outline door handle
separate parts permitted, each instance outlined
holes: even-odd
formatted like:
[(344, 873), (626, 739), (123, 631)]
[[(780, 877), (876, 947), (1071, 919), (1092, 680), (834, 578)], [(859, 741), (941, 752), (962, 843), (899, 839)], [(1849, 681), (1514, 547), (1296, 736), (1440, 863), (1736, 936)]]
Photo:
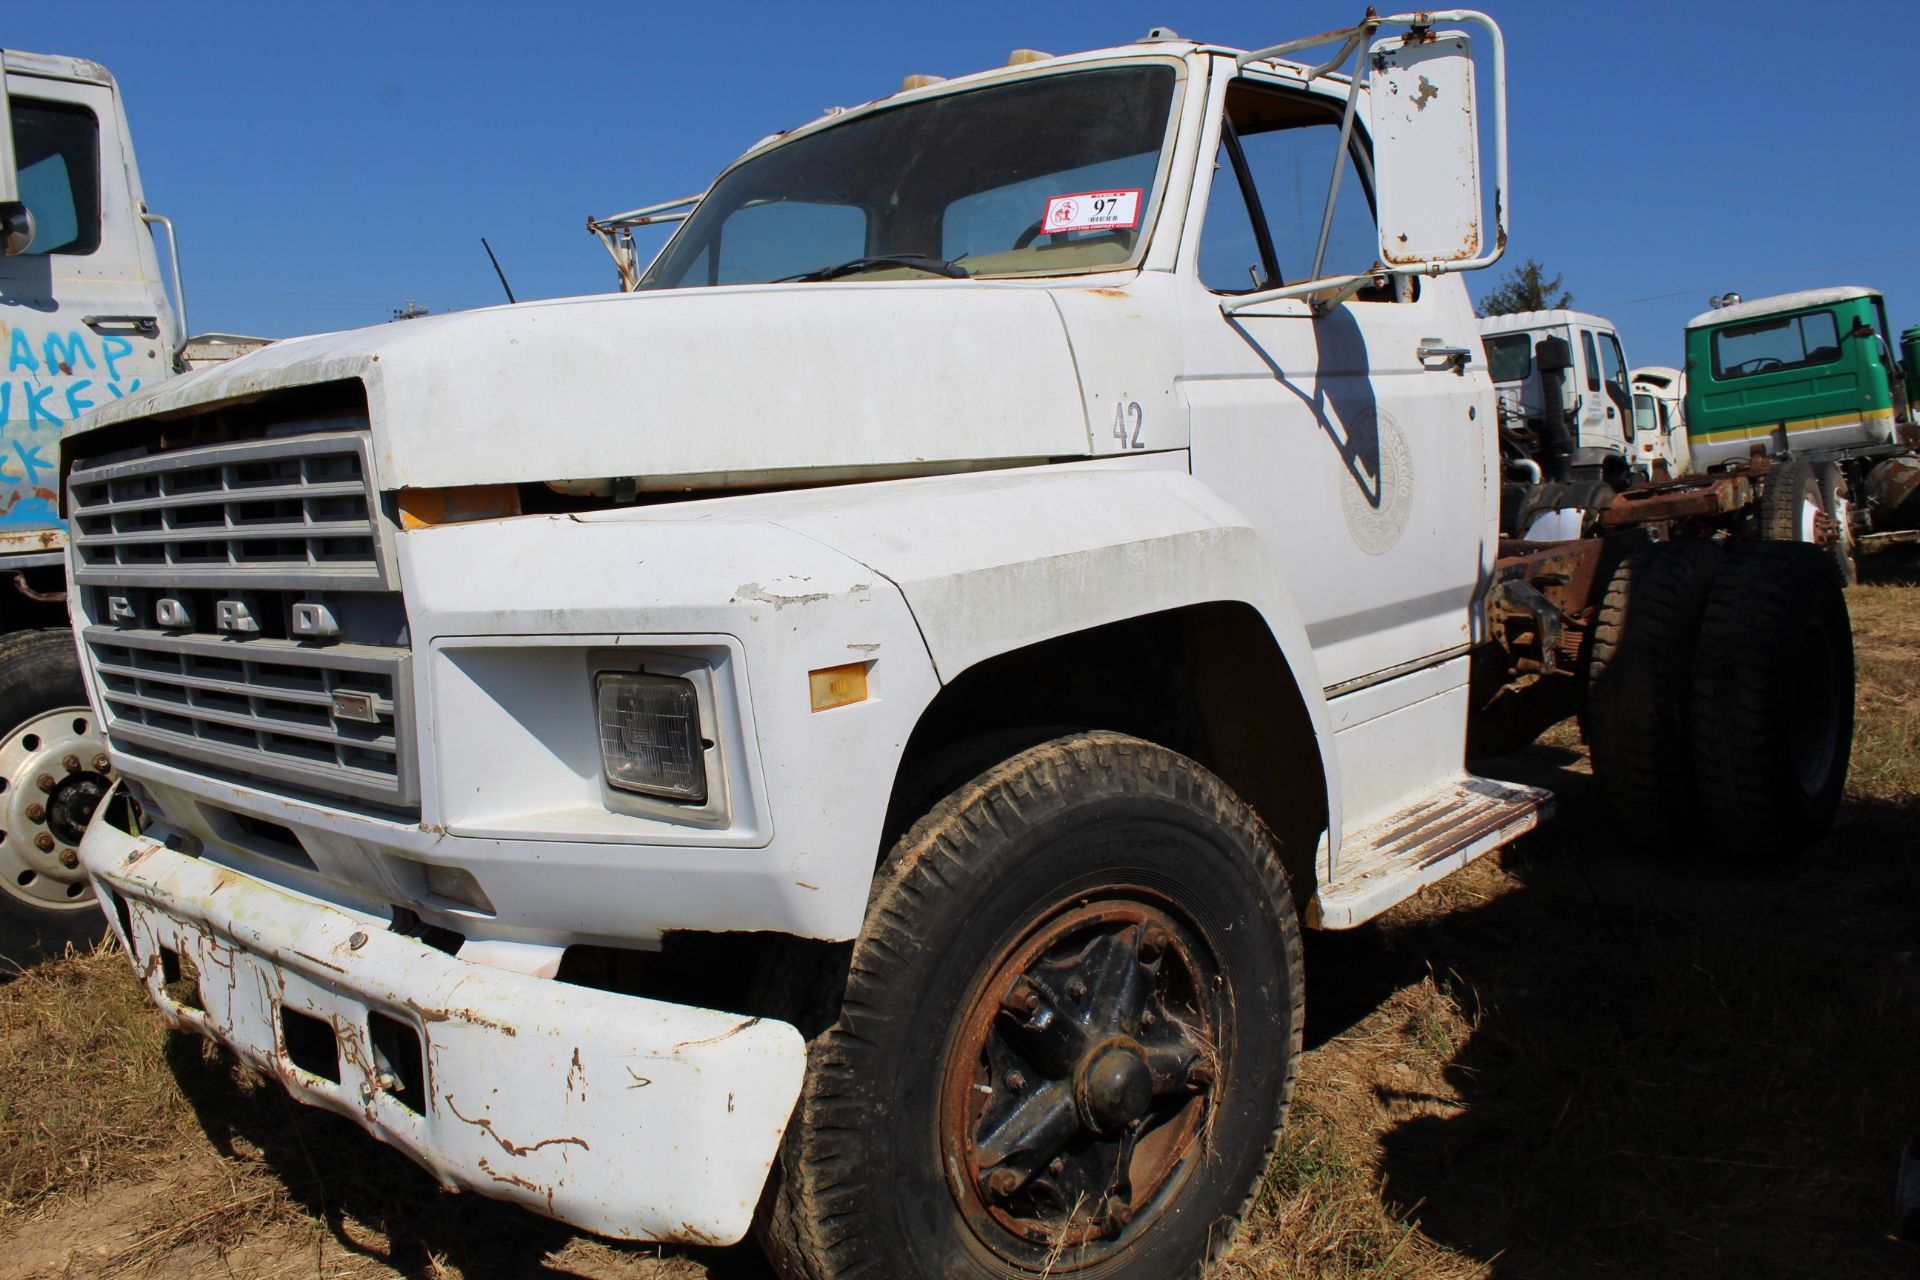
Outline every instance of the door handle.
[(1423, 368), (1431, 370), (1450, 369), (1457, 374), (1462, 374), (1472, 358), (1472, 350), (1466, 347), (1441, 345), (1438, 340), (1428, 339), (1416, 347), (1416, 354)]
[(142, 315), (87, 315), (82, 317), (83, 323), (97, 331), (109, 329), (132, 332), (143, 336), (152, 337), (158, 334), (158, 317)]

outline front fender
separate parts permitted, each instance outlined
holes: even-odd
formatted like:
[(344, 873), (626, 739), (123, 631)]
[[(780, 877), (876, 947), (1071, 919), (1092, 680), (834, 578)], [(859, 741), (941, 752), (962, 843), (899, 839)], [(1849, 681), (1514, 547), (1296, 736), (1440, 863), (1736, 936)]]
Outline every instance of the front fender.
[(1326, 770), (1331, 831), (1338, 832), (1340, 808), (1329, 718), (1316, 661), (1280, 564), (1243, 514), (1187, 472), (1184, 453), (1166, 454), (898, 482), (787, 496), (782, 509), (763, 516), (833, 547), (894, 583), (906, 600), (943, 684), (981, 661), (1048, 639), (1151, 613), (1214, 602), (1245, 602), (1265, 621), (1298, 686)]

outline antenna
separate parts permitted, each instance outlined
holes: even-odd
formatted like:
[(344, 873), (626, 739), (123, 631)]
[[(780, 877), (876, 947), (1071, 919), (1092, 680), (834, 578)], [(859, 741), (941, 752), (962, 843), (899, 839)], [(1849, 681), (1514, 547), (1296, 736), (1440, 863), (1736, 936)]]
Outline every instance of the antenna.
[(496, 258), (486, 238), (482, 237), (481, 242), (489, 258), (506, 294), (509, 304), (517, 301)]

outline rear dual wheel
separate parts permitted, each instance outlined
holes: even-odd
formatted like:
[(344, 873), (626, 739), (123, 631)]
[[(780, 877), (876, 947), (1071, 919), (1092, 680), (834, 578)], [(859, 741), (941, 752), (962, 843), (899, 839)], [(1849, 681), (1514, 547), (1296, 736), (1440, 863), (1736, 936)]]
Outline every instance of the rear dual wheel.
[(1297, 919), (1278, 854), (1263, 824), (1213, 775), (1177, 753), (1114, 733), (1082, 733), (1038, 745), (965, 782), (912, 828), (880, 870), (837, 1020), (813, 1042), (805, 1086), (759, 1230), (770, 1257), (792, 1279), (970, 1280), (1083, 1273), (1109, 1280), (1159, 1280), (1196, 1275), (1229, 1242), (1273, 1151), (1291, 1088), (1301, 1034), (1301, 959)]
[(1841, 799), (1852, 741), (1854, 671), (1851, 633), (1839, 577), (1826, 550), (1796, 542), (1736, 544), (1724, 551), (1709, 543), (1684, 541), (1643, 546), (1621, 563), (1609, 583), (1596, 624), (1589, 677), (1586, 723), (1594, 773), (1613, 825), (1654, 847), (1701, 843), (1743, 856), (1787, 855), (1819, 840), (1830, 827)]
[(1721, 844), (1762, 856), (1785, 856), (1818, 840), (1829, 830), (1842, 799), (1853, 737), (1855, 667), (1850, 621), (1839, 576), (1825, 550), (1803, 545), (1762, 543), (1733, 546), (1707, 601), (1691, 678), (1692, 753), (1703, 820)]

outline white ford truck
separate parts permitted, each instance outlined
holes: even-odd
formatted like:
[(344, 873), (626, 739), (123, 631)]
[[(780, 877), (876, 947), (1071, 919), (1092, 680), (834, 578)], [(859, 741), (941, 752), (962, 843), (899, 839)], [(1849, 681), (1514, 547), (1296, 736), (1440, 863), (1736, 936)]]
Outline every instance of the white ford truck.
[[(1470, 27), (1484, 33), (1496, 108), (1505, 94), (1497, 29), (1463, 11), (1395, 17), (1248, 54), (1155, 33), (1137, 45), (1031, 62), (908, 90), (770, 138), (724, 171), (629, 290), (284, 342), (103, 408), (66, 442), (74, 620), (129, 806), (103, 808), (81, 850), (135, 967), (170, 1022), (216, 1038), (306, 1102), (345, 1114), (443, 1179), (618, 1238), (727, 1243), (753, 1229), (784, 1276), (1011, 1277), (1086, 1268), (1133, 1280), (1193, 1275), (1226, 1246), (1278, 1139), (1301, 1042), (1301, 927), (1350, 928), (1537, 825), (1551, 797), (1467, 771), (1470, 718), (1525, 719), (1604, 671), (1621, 733), (1671, 653), (1634, 642), (1633, 585), (1662, 567), (1660, 521), (1579, 507), (1588, 536), (1549, 545), (1500, 540), (1494, 398), (1460, 271), (1493, 262), (1505, 242), (1504, 109), (1485, 201)], [(1681, 694), (1740, 708), (1668, 732), (1704, 760), (1692, 806), (1719, 831), (1781, 848), (1816, 839), (1831, 818), (1850, 734), (1851, 647), (1838, 588), (1791, 555), (1755, 565), (1730, 552), (1709, 593), (1699, 643), (1728, 665), (1681, 673)], [(1827, 646), (1830, 697), (1798, 699), (1791, 725), (1725, 693), (1783, 644)], [(1746, 590), (1763, 569), (1792, 615)], [(1741, 770), (1710, 767), (1738, 740)], [(1335, 47), (1319, 67), (1284, 55)]]

